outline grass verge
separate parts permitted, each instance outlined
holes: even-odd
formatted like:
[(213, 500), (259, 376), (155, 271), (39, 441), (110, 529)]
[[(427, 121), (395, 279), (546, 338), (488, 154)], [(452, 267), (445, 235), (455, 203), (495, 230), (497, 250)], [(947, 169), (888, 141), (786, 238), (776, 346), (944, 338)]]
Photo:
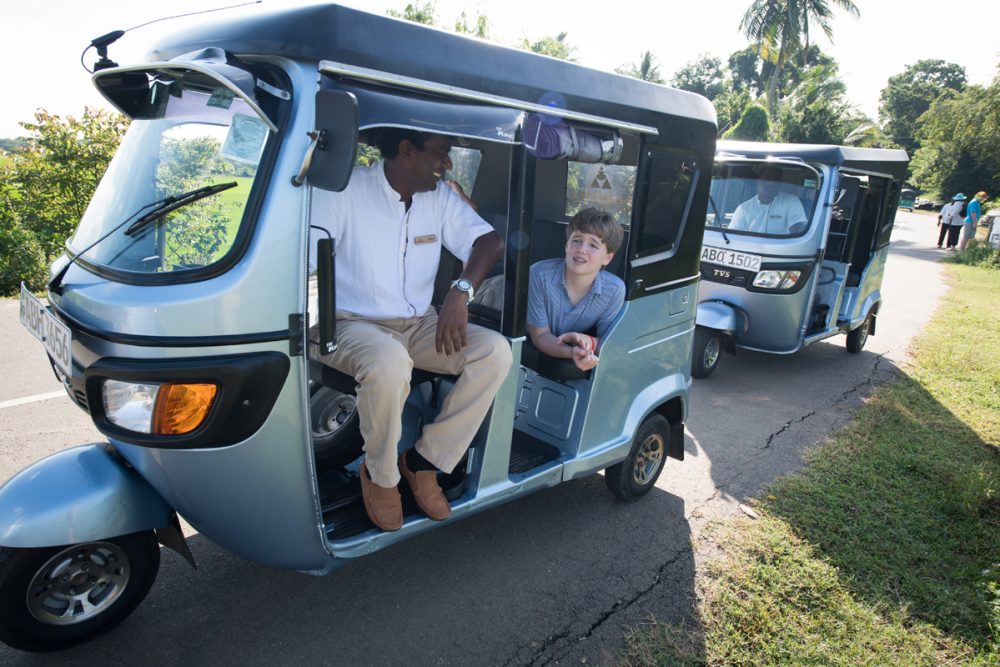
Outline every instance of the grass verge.
[(700, 539), (716, 544), (722, 553), (710, 559), (699, 581), (698, 624), (679, 628), (654, 621), (627, 634), (623, 665), (1000, 665), (1000, 271), (960, 264), (946, 268), (952, 290), (914, 348), (914, 364), (899, 381), (879, 388), (850, 424), (822, 446), (808, 452), (806, 469), (776, 481), (751, 503), (759, 516), (710, 524)]

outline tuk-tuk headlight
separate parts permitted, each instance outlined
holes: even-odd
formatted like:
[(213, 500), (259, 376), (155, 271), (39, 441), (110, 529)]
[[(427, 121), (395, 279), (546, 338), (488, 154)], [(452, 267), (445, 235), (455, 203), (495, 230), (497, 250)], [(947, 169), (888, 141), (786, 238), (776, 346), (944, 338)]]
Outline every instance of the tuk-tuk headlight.
[(783, 280), (780, 287), (781, 290), (789, 289), (795, 286), (801, 277), (801, 271), (795, 270), (786, 272), (788, 273)]
[(778, 289), (785, 277), (785, 271), (767, 270), (759, 271), (753, 281), (753, 287), (768, 289)]
[(103, 391), (104, 410), (109, 421), (118, 427), (140, 433), (159, 435), (180, 435), (193, 431), (201, 425), (209, 413), (218, 391), (217, 385), (208, 383), (177, 383), (155, 384), (123, 382), (109, 379), (104, 382)]
[(801, 277), (802, 273), (800, 270), (764, 270), (759, 272), (754, 279), (752, 286), (763, 289), (784, 290), (793, 288), (797, 283)]

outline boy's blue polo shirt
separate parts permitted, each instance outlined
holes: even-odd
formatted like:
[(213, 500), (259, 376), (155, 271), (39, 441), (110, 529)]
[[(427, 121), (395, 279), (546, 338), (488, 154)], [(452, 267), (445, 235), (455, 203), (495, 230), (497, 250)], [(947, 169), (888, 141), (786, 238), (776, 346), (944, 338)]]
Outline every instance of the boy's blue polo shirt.
[(620, 278), (603, 270), (598, 273), (589, 293), (574, 306), (570, 302), (564, 280), (565, 260), (561, 258), (539, 261), (530, 267), (529, 292), (527, 319), (528, 326), (546, 327), (556, 336), (569, 332), (586, 333), (596, 328), (596, 336), (602, 339), (624, 303), (625, 285)]

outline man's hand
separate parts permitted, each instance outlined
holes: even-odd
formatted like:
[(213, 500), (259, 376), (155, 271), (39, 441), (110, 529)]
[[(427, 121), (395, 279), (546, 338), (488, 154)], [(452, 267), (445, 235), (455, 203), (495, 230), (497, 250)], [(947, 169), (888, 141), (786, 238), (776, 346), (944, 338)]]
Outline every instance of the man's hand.
[(438, 316), (436, 335), (436, 349), (438, 353), (444, 353), (449, 356), (460, 351), (468, 344), (467, 334), (468, 314), (467, 295), (452, 288), (445, 299)]

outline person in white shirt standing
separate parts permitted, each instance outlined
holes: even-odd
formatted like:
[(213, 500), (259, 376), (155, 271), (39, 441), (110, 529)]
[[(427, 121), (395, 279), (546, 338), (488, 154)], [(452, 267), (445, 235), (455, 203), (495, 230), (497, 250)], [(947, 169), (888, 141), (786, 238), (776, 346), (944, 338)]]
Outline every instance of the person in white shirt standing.
[(959, 240), (959, 235), (964, 223), (964, 203), (967, 197), (962, 193), (957, 193), (950, 204), (945, 205), (942, 209), (940, 216), (941, 224), (948, 229), (946, 244), (946, 250), (955, 250)]
[[(365, 508), (373, 524), (386, 531), (397, 530), (404, 523), (398, 485), (401, 476), (407, 481), (421, 510), (434, 520), (445, 520), (452, 511), (436, 480), (437, 470), (451, 472), (469, 447), (513, 361), (508, 341), (497, 332), (468, 324), (468, 307), (478, 286), (503, 252), (503, 240), (442, 177), (450, 167), (451, 140), (446, 136), (395, 128), (382, 128), (378, 143), (383, 159), (372, 166), (356, 168), (347, 189), (339, 193), (316, 191), (313, 207), (313, 220), (332, 234), (336, 246), (337, 351), (316, 357), (358, 381), (357, 405), (366, 458), (359, 471)], [(426, 424), (414, 447), (396, 456), (402, 429), (402, 413), (413, 368), (460, 376), (452, 392), (448, 394), (434, 423)], [(463, 273), (453, 284), (438, 314), (430, 303), (442, 245), (463, 262)]]
[(800, 200), (790, 194), (780, 191), (782, 180), (782, 171), (779, 166), (768, 164), (759, 169), (756, 184), (757, 192), (756, 196), (740, 204), (735, 211), (728, 229), (778, 235), (787, 235), (798, 230), (796, 226), (803, 228), (808, 220), (803, 206)]

